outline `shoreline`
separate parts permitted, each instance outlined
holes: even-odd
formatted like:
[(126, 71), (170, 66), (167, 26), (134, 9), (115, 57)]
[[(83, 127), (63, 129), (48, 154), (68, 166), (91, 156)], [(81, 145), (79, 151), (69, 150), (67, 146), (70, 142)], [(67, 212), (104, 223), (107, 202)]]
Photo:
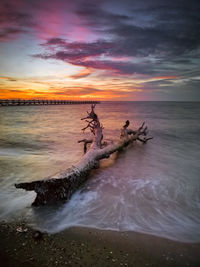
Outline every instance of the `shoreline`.
[(181, 266), (200, 266), (200, 258), (199, 254), (200, 248), (200, 243), (186, 243), (175, 241), (160, 237), (134, 232), (120, 232), (99, 230), (91, 228), (75, 227), (54, 234), (42, 233), (30, 227), (24, 222), (16, 221), (18, 222), (4, 222), (0, 223), (0, 260), (4, 267), (24, 266), (25, 264), (28, 266), (80, 266), (84, 267), (91, 266), (98, 267), (111, 266), (159, 266)]

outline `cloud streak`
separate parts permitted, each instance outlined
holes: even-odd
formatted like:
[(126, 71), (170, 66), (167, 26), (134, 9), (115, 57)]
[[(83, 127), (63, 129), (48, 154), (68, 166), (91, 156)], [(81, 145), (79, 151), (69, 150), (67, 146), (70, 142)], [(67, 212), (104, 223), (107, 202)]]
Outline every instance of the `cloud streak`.
[(84, 69), (76, 74), (69, 76), (70, 77), (74, 79), (79, 79), (87, 77), (92, 73), (92, 70), (87, 68), (85, 69)]

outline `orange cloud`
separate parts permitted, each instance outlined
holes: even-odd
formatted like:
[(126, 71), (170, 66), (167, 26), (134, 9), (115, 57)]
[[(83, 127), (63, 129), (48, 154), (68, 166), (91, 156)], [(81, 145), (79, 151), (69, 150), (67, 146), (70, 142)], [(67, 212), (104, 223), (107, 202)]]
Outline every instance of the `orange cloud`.
[(18, 81), (14, 78), (1, 76), (0, 78), (1, 80), (12, 81)]
[(29, 90), (30, 91), (19, 90), (5, 89), (1, 89), (0, 92), (0, 98), (3, 99), (19, 99), (17, 98), (26, 99), (31, 99), (33, 95), (33, 91)]
[(29, 89), (25, 90), (5, 89), (1, 89), (0, 92), (0, 98), (3, 99), (50, 99), (71, 100), (69, 99), (77, 100), (79, 99), (110, 100), (122, 98), (130, 98), (130, 94), (134, 93), (132, 91), (110, 90), (102, 90), (94, 88), (89, 87), (85, 86), (87, 87), (71, 88), (64, 88), (56, 89), (49, 91), (40, 91)]
[(92, 70), (88, 68), (85, 68), (85, 69), (76, 74), (69, 76), (70, 78), (77, 79), (83, 78), (89, 76), (92, 72)]
[(180, 76), (172, 75), (170, 76), (158, 76), (153, 79), (155, 79), (159, 80), (168, 79), (176, 79), (180, 78)]
[(18, 78), (16, 83), (11, 83), (10, 80), (12, 78), (2, 76), (0, 82), (0, 98), (3, 99), (48, 99), (73, 100), (84, 99), (105, 100), (109, 100), (122, 99), (129, 100), (135, 98), (136, 95), (142, 93), (143, 90), (140, 85), (136, 84), (131, 80), (124, 79), (124, 81), (114, 79), (112, 80), (107, 79), (103, 80), (99, 80), (94, 74), (89, 81), (86, 77), (86, 79), (82, 79), (80, 83), (78, 76), (79, 77), (85, 77), (94, 71), (86, 68), (73, 76), (76, 76), (72, 79), (64, 77), (63, 78), (48, 79), (48, 77), (35, 79), (33, 78)]

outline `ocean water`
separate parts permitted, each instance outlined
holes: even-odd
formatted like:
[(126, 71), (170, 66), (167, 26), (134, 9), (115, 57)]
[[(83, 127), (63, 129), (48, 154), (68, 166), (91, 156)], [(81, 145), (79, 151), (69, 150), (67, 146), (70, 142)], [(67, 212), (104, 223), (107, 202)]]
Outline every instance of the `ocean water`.
[(74, 165), (80, 160), (83, 154), (83, 147), (77, 141), (91, 134), (87, 132), (82, 133), (81, 129), (86, 125), (79, 118), (86, 116), (86, 111), (90, 109), (89, 105), (53, 106), (0, 107), (0, 220), (14, 220), (18, 218), (25, 218), (35, 227), (50, 232), (57, 232), (72, 226), (90, 227), (107, 230), (126, 231), (133, 231), (151, 234), (185, 242), (200, 242), (200, 119), (200, 102), (103, 102), (96, 106), (96, 111), (104, 127), (104, 139), (118, 140), (120, 129), (126, 120), (130, 120), (130, 128), (136, 129), (144, 120), (149, 128), (149, 135), (155, 137), (145, 145), (138, 143), (133, 144), (120, 153), (112, 155), (110, 159), (103, 160), (99, 169), (94, 171), (84, 186), (74, 194), (69, 202), (56, 205), (36, 208), (30, 207), (36, 193), (14, 188), (15, 183), (41, 179)]

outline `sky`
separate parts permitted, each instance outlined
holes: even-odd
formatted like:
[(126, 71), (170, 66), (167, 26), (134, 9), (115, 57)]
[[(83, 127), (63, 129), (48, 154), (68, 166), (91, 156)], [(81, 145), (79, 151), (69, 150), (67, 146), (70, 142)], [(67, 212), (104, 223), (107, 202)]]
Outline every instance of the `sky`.
[(200, 0), (79, 0), (1, 0), (0, 5), (0, 99), (52, 99), (130, 101), (200, 101)]

